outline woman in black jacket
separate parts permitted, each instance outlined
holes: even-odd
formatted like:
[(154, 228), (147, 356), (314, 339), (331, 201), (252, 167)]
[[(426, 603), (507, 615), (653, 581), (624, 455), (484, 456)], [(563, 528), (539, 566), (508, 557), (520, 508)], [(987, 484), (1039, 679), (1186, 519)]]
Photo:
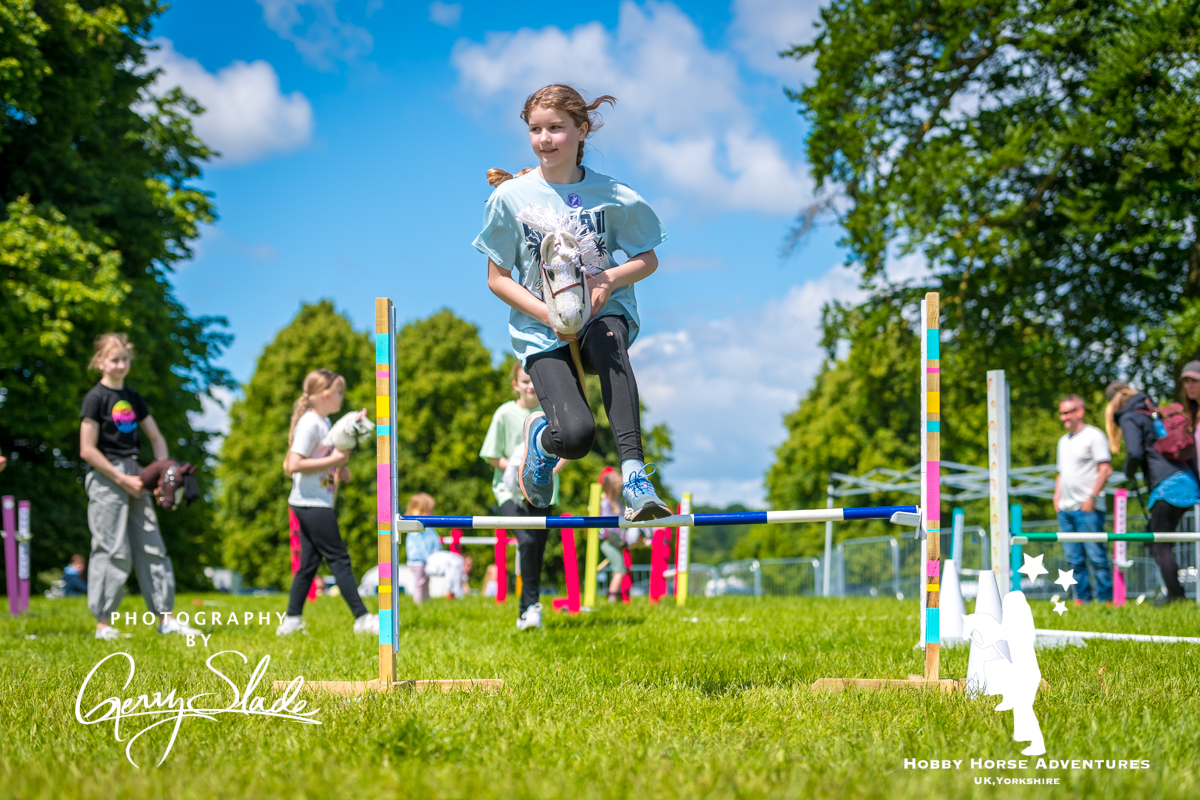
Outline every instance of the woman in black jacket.
[[(1197, 482), (1194, 463), (1178, 462), (1167, 458), (1157, 451), (1154, 446), (1159, 437), (1149, 412), (1152, 406), (1147, 395), (1126, 385), (1118, 385), (1106, 408), (1106, 424), (1111, 452), (1116, 453), (1124, 437), (1127, 457), (1124, 474), (1131, 479), (1140, 468), (1150, 492), (1148, 503), (1150, 532), (1174, 532), (1187, 509), (1200, 503), (1200, 486)], [(1172, 543), (1154, 542), (1146, 544), (1158, 565), (1168, 595), (1157, 603), (1162, 604), (1186, 598), (1178, 577), (1178, 567)]]

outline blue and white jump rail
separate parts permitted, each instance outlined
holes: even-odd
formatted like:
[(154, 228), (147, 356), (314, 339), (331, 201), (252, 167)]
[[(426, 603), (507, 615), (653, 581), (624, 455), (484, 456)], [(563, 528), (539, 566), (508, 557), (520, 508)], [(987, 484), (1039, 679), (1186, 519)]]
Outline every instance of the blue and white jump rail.
[(621, 516), (555, 516), (547, 517), (525, 516), (412, 516), (396, 515), (393, 532), (421, 531), (427, 527), (473, 529), (564, 529), (655, 527), (693, 527), (811, 522), (834, 522), (858, 520), (888, 520), (892, 523), (908, 527), (917, 527), (920, 522), (920, 510), (917, 505), (895, 506), (718, 513), (680, 514), (640, 523), (627, 521)]

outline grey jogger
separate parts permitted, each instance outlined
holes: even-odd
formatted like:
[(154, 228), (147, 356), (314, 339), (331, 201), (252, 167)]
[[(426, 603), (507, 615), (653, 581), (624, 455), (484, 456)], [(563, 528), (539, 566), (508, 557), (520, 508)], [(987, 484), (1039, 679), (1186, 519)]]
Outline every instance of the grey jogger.
[[(88, 566), (88, 608), (97, 620), (109, 622), (111, 613), (119, 607), (131, 566), (136, 573), (138, 585), (149, 610), (157, 614), (171, 613), (175, 599), (175, 582), (172, 564), (161, 536), (150, 493), (136, 499), (94, 469), (86, 476), (85, 487), (88, 498), (88, 521), (92, 536), (91, 557)], [(140, 470), (138, 463), (130, 458), (115, 459), (112, 464), (126, 474), (135, 476)]]

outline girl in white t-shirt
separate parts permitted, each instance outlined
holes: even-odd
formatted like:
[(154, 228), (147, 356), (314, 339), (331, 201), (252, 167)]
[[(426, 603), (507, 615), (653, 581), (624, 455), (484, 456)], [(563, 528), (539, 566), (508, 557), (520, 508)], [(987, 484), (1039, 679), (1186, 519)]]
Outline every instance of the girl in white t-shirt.
[(300, 565), (291, 585), (287, 616), (276, 632), (281, 636), (303, 630), (304, 624), (301, 617), (307, 593), (323, 558), (327, 562), (342, 595), (355, 617), (354, 629), (355, 633), (378, 634), (378, 616), (368, 612), (358, 593), (358, 582), (353, 572), (345, 544), (340, 534), (334, 503), (334, 483), (349, 481), (350, 475), (347, 465), (350, 455), (322, 442), (332, 427), (328, 416), (341, 410), (346, 383), (341, 376), (327, 369), (317, 369), (307, 375), (303, 383), (303, 393), (294, 406), (284, 470), (294, 481), (288, 503), (300, 524), (301, 556)]

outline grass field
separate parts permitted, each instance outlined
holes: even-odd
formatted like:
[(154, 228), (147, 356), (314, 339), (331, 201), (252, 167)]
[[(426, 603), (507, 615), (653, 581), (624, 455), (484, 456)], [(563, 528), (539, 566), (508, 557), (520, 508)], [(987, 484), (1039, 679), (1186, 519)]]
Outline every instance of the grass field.
[[(736, 797), (899, 798), (1020, 797), (1195, 798), (1200, 790), (1200, 646), (1098, 642), (1079, 648), (1038, 651), (1048, 685), (1035, 706), (1047, 740), (1047, 759), (1147, 759), (1150, 769), (1033, 769), (971, 769), (970, 759), (1018, 759), (1021, 747), (1011, 741), (1012, 714), (992, 711), (995, 700), (905, 692), (814, 694), (807, 687), (818, 677), (902, 677), (918, 670), (915, 602), (872, 600), (697, 599), (686, 610), (637, 604), (569, 618), (548, 615), (545, 631), (517, 634), (514, 611), (474, 597), (454, 605), (436, 600), (421, 608), (402, 602), (399, 674), (411, 678), (500, 677), (508, 689), (499, 695), (394, 692), (350, 701), (326, 696), (317, 701), (319, 726), (237, 715), (185, 720), (165, 764), (154, 766), (170, 735), (166, 729), (151, 731), (132, 750), (142, 769), (130, 766), (110, 724), (86, 727), (74, 720), (76, 695), (90, 668), (109, 652), (128, 651), (138, 670), (124, 690), (125, 668), (112, 660), (94, 677), (85, 708), (110, 695), (221, 692), (224, 706), (233, 692), (205, 667), (205, 658), (221, 650), (240, 650), (250, 661), (226, 657), (221, 669), (242, 687), (262, 655), (272, 656), (263, 694), (272, 699), (269, 681), (302, 675), (309, 680), (366, 679), (376, 676), (376, 643), (351, 633), (349, 612), (338, 598), (324, 598), (307, 609), (308, 635), (278, 640), (271, 625), (215, 626), (207, 650), (136, 624), (122, 642), (95, 641), (82, 600), (34, 601), (28, 615), (0, 621), (0, 795), (19, 797), (368, 797), (479, 798)], [(1200, 614), (1194, 606), (1073, 609), (1061, 620), (1044, 600), (1033, 605), (1039, 627), (1200, 635)], [(181, 596), (179, 610), (231, 613), (283, 611), (283, 597)], [(1060, 786), (976, 785), (982, 777), (1059, 778)], [(905, 770), (904, 759), (963, 759), (960, 770)], [(943, 677), (965, 676), (967, 650), (944, 652)], [(127, 598), (122, 610), (144, 612), (140, 598)], [(146, 725), (127, 720), (125, 737)]]

